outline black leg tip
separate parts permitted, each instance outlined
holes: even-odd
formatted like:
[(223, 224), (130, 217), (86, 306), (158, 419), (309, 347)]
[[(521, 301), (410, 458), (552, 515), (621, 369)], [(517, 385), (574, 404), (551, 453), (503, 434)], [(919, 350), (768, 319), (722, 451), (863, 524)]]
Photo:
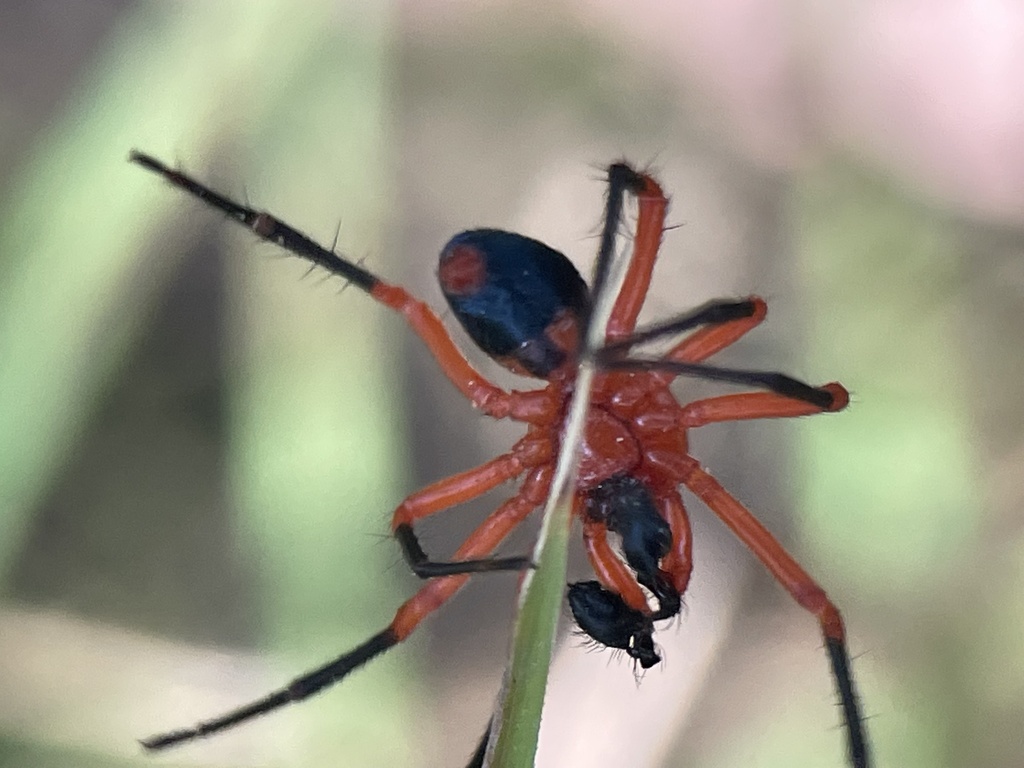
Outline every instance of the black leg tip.
[(859, 703), (852, 679), (849, 654), (844, 640), (825, 636), (825, 641), (835, 680), (848, 736), (848, 745), (850, 761), (853, 768), (870, 768), (871, 761)]

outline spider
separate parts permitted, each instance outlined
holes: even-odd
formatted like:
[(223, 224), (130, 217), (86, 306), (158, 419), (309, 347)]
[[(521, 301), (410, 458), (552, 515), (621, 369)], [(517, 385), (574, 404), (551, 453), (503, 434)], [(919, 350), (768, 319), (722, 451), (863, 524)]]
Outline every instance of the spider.
[[(594, 353), (598, 368), (580, 456), (573, 508), (596, 579), (568, 585), (568, 603), (578, 627), (597, 643), (624, 651), (644, 670), (661, 661), (653, 639), (655, 623), (678, 615), (691, 573), (691, 529), (679, 488), (686, 487), (731, 529), (792, 597), (819, 621), (845, 721), (849, 762), (855, 768), (868, 768), (870, 760), (840, 612), (825, 593), (758, 520), (689, 454), (686, 431), (716, 422), (812, 415), (844, 409), (850, 397), (838, 382), (816, 388), (782, 374), (713, 367), (702, 362), (738, 340), (764, 320), (767, 308), (761, 297), (713, 301), (688, 313), (637, 330), (637, 319), (648, 292), (665, 225), (668, 200), (655, 177), (618, 161), (607, 168), (608, 190), (595, 279), (600, 284), (614, 252), (626, 195), (636, 197), (638, 211), (632, 254), (607, 327), (604, 346)], [(388, 283), (266, 213), (235, 202), (148, 155), (134, 150), (129, 159), (245, 226), (260, 237), (340, 277), (403, 316), (431, 352), (445, 375), (474, 407), (490, 417), (524, 422), (527, 433), (506, 453), (479, 466), (438, 481), (404, 499), (392, 515), (392, 531), (410, 568), (427, 583), (400, 607), (387, 627), (350, 651), (260, 699), (208, 721), (142, 740), (145, 749), (157, 750), (213, 734), (319, 692), (406, 639), (426, 617), (442, 606), (476, 573), (530, 568), (529, 557), (493, 557), (499, 543), (547, 498), (568, 400), (572, 394), (592, 298), (596, 294), (564, 255), (537, 240), (497, 229), (474, 229), (457, 234), (440, 251), (438, 283), (456, 319), (480, 349), (511, 372), (543, 381), (543, 388), (509, 392), (489, 382), (463, 356), (435, 312), (404, 289)], [(522, 477), (518, 491), (489, 515), (446, 562), (429, 559), (413, 530), (416, 522)], [(760, 389), (679, 404), (669, 387), (679, 375), (701, 377)], [(634, 349), (654, 340), (676, 337), (673, 347), (659, 356), (636, 354)], [(471, 764), (480, 765), (486, 737)]]

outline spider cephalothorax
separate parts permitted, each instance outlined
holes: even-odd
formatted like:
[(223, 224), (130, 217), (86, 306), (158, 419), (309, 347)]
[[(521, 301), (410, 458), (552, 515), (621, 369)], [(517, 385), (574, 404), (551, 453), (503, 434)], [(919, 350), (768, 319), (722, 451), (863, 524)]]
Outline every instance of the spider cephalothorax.
[[(595, 283), (602, 286), (608, 261), (613, 257), (625, 196), (636, 197), (638, 208), (633, 251), (608, 324), (604, 346), (594, 352), (598, 367), (581, 450), (574, 508), (596, 579), (569, 585), (568, 602), (580, 629), (598, 643), (623, 650), (645, 669), (660, 661), (654, 642), (655, 622), (677, 615), (691, 574), (691, 533), (679, 488), (688, 488), (742, 540), (795, 600), (818, 619), (838, 687), (852, 766), (866, 768), (870, 760), (851, 676), (843, 621), (832, 601), (768, 531), (689, 454), (687, 431), (715, 422), (801, 416), (841, 410), (849, 402), (845, 388), (835, 383), (816, 388), (781, 374), (716, 368), (703, 362), (763, 322), (767, 307), (761, 298), (714, 301), (694, 311), (639, 330), (636, 322), (647, 294), (664, 229), (667, 199), (654, 177), (617, 162), (608, 168), (608, 192)], [(343, 278), (402, 315), (429, 348), (446, 377), (485, 415), (524, 422), (527, 433), (508, 452), (479, 466), (438, 481), (405, 499), (393, 513), (392, 529), (412, 570), (429, 581), (398, 609), (389, 625), (358, 647), (259, 700), (211, 721), (144, 740), (146, 748), (157, 749), (211, 734), (320, 691), (408, 637), (421, 621), (454, 595), (475, 572), (530, 568), (529, 558), (492, 556), (501, 541), (547, 498), (591, 303), (591, 290), (566, 257), (535, 239), (495, 229), (473, 229), (455, 236), (442, 249), (438, 270), (440, 285), (458, 321), (482, 351), (512, 371), (546, 381), (543, 388), (509, 392), (489, 382), (464, 357), (429, 306), (269, 215), (228, 199), (148, 155), (135, 152), (131, 159), (292, 253)], [(430, 561), (414, 533), (415, 522), (521, 477), (519, 490), (490, 514), (447, 561)], [(668, 387), (679, 375), (700, 376), (754, 389), (680, 404)], [(655, 357), (635, 352), (652, 339), (673, 340), (675, 345)], [(472, 764), (482, 762), (483, 743)]]

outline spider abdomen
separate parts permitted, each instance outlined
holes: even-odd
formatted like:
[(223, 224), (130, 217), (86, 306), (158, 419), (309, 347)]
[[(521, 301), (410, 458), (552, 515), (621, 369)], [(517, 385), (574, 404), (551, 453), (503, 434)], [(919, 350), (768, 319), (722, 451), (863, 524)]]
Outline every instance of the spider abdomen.
[(441, 251), (438, 272), (440, 286), (457, 319), (473, 340), (483, 351), (503, 365), (520, 374), (545, 378), (574, 359), (579, 343), (579, 330), (590, 309), (589, 289), (575, 267), (564, 255), (541, 242), (515, 233), (492, 229), (478, 229), (463, 232), (452, 238)]

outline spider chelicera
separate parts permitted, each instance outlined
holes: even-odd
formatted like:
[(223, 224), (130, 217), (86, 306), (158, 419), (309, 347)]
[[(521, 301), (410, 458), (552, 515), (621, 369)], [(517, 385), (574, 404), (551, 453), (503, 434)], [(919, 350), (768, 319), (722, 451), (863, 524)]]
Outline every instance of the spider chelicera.
[[(605, 344), (594, 353), (598, 367), (580, 457), (573, 508), (596, 579), (568, 585), (568, 603), (578, 627), (597, 643), (624, 651), (645, 670), (661, 661), (653, 640), (655, 623), (678, 615), (691, 573), (691, 531), (679, 488), (691, 491), (734, 532), (799, 604), (818, 619), (838, 691), (852, 767), (868, 768), (869, 755), (840, 612), (822, 590), (764, 526), (689, 455), (686, 431), (715, 422), (802, 416), (842, 410), (850, 401), (846, 389), (836, 382), (815, 388), (782, 374), (710, 367), (702, 362), (739, 339), (765, 319), (766, 303), (759, 298), (714, 301), (689, 313), (637, 330), (637, 319), (647, 294), (663, 233), (668, 201), (656, 179), (621, 162), (607, 168), (608, 189), (598, 265), (611, 259), (627, 193), (637, 199), (638, 213), (632, 255), (607, 328)], [(359, 646), (259, 700), (198, 725), (146, 738), (143, 746), (152, 751), (213, 734), (323, 690), (407, 638), (424, 619), (451, 598), (475, 572), (528, 569), (529, 557), (492, 557), (500, 542), (548, 497), (568, 400), (573, 390), (593, 293), (567, 257), (537, 240), (502, 230), (478, 229), (458, 233), (442, 248), (438, 269), (439, 284), (458, 322), (485, 353), (512, 372), (547, 382), (540, 390), (506, 391), (486, 380), (463, 356), (433, 310), (400, 287), (389, 284), (270, 215), (228, 199), (149, 155), (133, 150), (129, 159), (220, 211), (261, 237), (345, 280), (402, 315), (431, 352), (446, 376), (476, 408), (491, 417), (524, 422), (527, 432), (508, 452), (479, 466), (441, 480), (407, 497), (393, 513), (392, 530), (412, 571), (428, 582), (399, 608), (389, 625)], [(477, 497), (519, 476), (525, 478), (514, 495), (492, 512), (456, 551), (451, 561), (431, 561), (420, 545), (413, 527), (417, 521)], [(680, 404), (669, 387), (680, 375), (712, 379), (760, 389)], [(646, 356), (633, 351), (650, 341), (682, 336), (665, 354)], [(485, 739), (470, 765), (482, 763)]]

